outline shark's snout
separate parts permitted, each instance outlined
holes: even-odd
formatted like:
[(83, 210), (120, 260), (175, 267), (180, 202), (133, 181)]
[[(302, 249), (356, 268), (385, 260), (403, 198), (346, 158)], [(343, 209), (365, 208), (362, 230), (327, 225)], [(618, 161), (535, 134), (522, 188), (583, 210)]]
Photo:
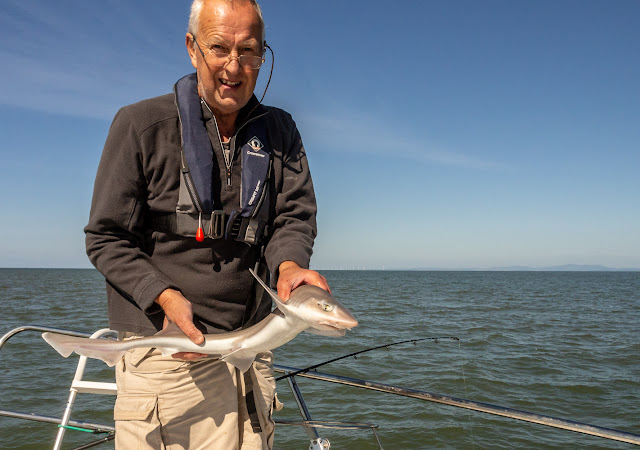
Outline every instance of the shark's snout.
[(351, 318), (347, 320), (343, 320), (341, 323), (341, 327), (343, 328), (350, 329), (355, 327), (358, 326), (358, 322), (355, 318), (351, 317)]
[(320, 325), (326, 325), (338, 329), (350, 329), (358, 326), (358, 321), (346, 310), (337, 317), (327, 320), (320, 321)]

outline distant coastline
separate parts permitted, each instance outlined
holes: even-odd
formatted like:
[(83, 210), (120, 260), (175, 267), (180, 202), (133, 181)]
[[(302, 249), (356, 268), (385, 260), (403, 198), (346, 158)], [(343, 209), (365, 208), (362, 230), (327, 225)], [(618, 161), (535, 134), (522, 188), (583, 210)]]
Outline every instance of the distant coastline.
[(567, 264), (567, 265), (541, 267), (517, 266), (497, 267), (486, 270), (497, 271), (567, 271), (572, 272), (581, 271), (590, 272), (631, 271), (640, 271), (640, 268), (615, 268), (599, 265), (588, 265)]

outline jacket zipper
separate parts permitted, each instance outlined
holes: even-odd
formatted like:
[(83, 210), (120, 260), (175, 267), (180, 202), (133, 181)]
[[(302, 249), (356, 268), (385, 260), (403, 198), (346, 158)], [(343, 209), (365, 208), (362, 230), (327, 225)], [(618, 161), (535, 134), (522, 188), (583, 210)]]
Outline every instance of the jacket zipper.
[[(230, 148), (229, 153), (225, 152), (223, 143), (222, 142), (216, 118), (206, 102), (201, 97), (201, 102), (207, 109), (213, 118), (216, 129), (216, 133), (218, 138), (225, 162), (226, 170), (226, 184), (227, 190), (232, 190), (232, 182), (231, 177), (233, 165), (233, 161), (236, 152), (235, 145), (235, 139), (239, 132), (247, 125), (257, 119), (267, 114), (266, 112), (252, 118), (241, 125), (231, 138), (229, 142)], [(242, 183), (240, 189), (240, 199), (242, 199)]]
[(207, 109), (213, 118), (216, 130), (216, 133), (225, 162), (226, 170), (226, 186), (227, 190), (231, 190), (232, 186), (231, 175), (232, 171), (233, 159), (233, 154), (235, 154), (235, 149), (232, 148), (232, 144), (230, 141), (230, 148), (229, 152), (226, 152), (223, 145), (219, 131), (217, 120), (215, 116), (205, 101), (201, 97), (201, 102)]

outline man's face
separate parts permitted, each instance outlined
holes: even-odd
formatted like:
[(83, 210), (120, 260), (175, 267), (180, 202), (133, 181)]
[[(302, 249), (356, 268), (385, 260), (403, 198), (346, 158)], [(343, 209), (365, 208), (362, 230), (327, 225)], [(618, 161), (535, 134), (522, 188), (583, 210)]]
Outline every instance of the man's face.
[[(212, 49), (222, 49), (234, 55), (254, 53), (261, 56), (263, 47), (261, 22), (254, 8), (249, 3), (239, 2), (234, 8), (224, 1), (210, 0), (204, 4), (199, 19), (199, 28), (196, 40), (205, 55)], [(187, 45), (192, 63), (197, 70), (199, 82), (199, 93), (218, 117), (229, 116), (235, 119), (236, 113), (251, 99), (260, 70), (241, 66), (237, 59), (232, 59), (223, 66), (209, 65), (198, 49), (193, 47), (192, 35), (187, 34)]]

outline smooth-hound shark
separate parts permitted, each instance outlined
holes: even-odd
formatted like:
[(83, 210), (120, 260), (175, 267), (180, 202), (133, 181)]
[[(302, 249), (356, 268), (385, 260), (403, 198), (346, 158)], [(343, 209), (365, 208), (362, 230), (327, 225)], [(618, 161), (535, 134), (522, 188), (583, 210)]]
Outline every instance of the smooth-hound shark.
[(274, 349), (288, 342), (305, 330), (318, 334), (330, 336), (344, 336), (346, 330), (358, 325), (357, 321), (346, 307), (325, 290), (311, 285), (303, 285), (292, 291), (290, 299), (285, 302), (250, 269), (252, 273), (274, 300), (276, 307), (265, 319), (248, 328), (220, 334), (206, 334), (204, 343), (199, 345), (194, 343), (173, 323), (153, 336), (122, 341), (82, 338), (47, 332), (42, 335), (45, 341), (64, 357), (68, 357), (72, 352), (88, 357), (102, 360), (110, 366), (114, 366), (129, 349), (143, 347), (158, 348), (164, 356), (182, 352), (194, 352), (215, 355), (244, 372), (249, 368), (258, 353)]

